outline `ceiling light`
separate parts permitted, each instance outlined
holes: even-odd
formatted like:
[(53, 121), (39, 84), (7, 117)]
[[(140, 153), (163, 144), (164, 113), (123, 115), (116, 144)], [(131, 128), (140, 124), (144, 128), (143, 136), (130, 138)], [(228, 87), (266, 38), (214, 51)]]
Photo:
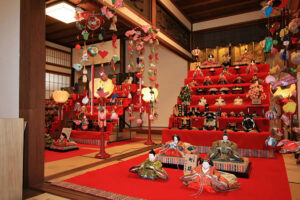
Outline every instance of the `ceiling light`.
[(65, 23), (69, 23), (74, 22), (76, 21), (75, 16), (76, 10), (75, 12), (75, 7), (72, 6), (64, 2), (62, 2), (57, 4), (56, 4), (46, 8), (46, 15), (50, 16)]

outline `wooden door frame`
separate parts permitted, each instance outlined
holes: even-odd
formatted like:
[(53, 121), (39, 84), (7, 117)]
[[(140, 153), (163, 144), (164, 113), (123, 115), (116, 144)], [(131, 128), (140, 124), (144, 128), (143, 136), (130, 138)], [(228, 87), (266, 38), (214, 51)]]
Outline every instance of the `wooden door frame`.
[(45, 84), (45, 0), (21, 0), (20, 19), (20, 66), (19, 105), (19, 117), (28, 122), (24, 135), (24, 149), (23, 172), (23, 188), (27, 188), (43, 184), (44, 180), (44, 123), (45, 114), (44, 110)]

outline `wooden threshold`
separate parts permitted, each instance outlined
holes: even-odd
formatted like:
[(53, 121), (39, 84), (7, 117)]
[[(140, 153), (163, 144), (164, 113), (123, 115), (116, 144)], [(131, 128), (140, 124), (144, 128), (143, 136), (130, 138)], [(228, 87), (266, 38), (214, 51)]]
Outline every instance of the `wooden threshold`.
[(40, 192), (44, 192), (48, 193), (62, 197), (74, 200), (106, 200), (106, 198), (97, 197), (89, 194), (84, 193), (77, 191), (64, 188), (52, 185), (49, 183), (43, 183), (43, 184), (35, 186), (33, 186), (30, 188)]
[(156, 144), (154, 145), (153, 145), (146, 147), (130, 152), (117, 156), (102, 160), (102, 159), (97, 162), (86, 165), (79, 167), (55, 174), (48, 176), (45, 177), (45, 181), (49, 181), (53, 179), (54, 179), (68, 175), (72, 174), (76, 172), (88, 169), (99, 165), (114, 161), (123, 159), (128, 157), (133, 156), (137, 154), (143, 153), (152, 149), (153, 149), (157, 148), (161, 146), (160, 144)]

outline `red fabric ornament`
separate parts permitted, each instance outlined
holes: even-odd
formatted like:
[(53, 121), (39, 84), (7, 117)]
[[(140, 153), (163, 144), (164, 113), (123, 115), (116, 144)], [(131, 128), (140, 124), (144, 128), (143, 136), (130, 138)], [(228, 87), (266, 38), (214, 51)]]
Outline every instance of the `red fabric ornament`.
[(272, 35), (274, 34), (275, 30), (275, 28), (270, 28), (269, 30)]
[(116, 44), (117, 38), (116, 34), (115, 36), (114, 34), (112, 37), (112, 46), (115, 48), (117, 48)]
[(158, 60), (159, 60), (158, 55), (158, 53), (155, 54), (155, 59)]
[(81, 14), (84, 19), (86, 20), (90, 17), (90, 13), (88, 12), (82, 12)]
[(102, 58), (103, 60), (108, 54), (108, 52), (104, 50), (101, 50), (98, 52), (99, 54)]
[(155, 88), (159, 89), (157, 88), (159, 88), (159, 84), (157, 83), (155, 83)]
[(291, 40), (292, 44), (297, 44), (298, 42), (298, 38), (296, 37), (292, 37)]
[(138, 73), (137, 72), (136, 77), (140, 79), (141, 77), (142, 79), (143, 74), (142, 73)]
[(157, 80), (157, 78), (155, 77), (149, 77), (149, 80), (153, 82)]
[(149, 60), (152, 60), (153, 58), (153, 56), (151, 55), (149, 55)]
[(80, 50), (81, 48), (80, 44), (76, 44), (75, 47), (77, 50)]

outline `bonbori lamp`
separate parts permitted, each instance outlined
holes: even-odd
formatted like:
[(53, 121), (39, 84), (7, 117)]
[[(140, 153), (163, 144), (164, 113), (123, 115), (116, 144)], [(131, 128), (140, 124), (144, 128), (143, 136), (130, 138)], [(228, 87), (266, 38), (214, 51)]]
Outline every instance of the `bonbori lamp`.
[(151, 145), (156, 144), (152, 141), (151, 136), (151, 121), (150, 117), (151, 109), (150, 104), (152, 104), (156, 99), (158, 95), (158, 92), (157, 88), (147, 87), (145, 88), (143, 88), (141, 93), (143, 94), (143, 100), (147, 103), (148, 107), (148, 138), (146, 142), (144, 143), (147, 145)]
[(69, 93), (66, 91), (60, 90), (58, 90), (53, 92), (52, 96), (54, 100), (58, 105), (59, 106), (58, 117), (60, 121), (63, 120), (63, 111), (62, 107), (65, 102), (66, 104), (66, 100), (67, 101), (69, 97)]

